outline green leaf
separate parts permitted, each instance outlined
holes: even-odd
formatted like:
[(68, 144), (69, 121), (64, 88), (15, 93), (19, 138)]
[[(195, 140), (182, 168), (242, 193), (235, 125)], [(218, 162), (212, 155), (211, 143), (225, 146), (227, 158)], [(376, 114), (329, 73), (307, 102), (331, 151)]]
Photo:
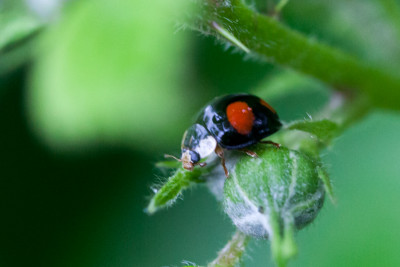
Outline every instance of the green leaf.
[(318, 173), (321, 180), (323, 181), (324, 185), (325, 191), (328, 195), (332, 203), (336, 203), (336, 199), (333, 192), (333, 188), (328, 174), (322, 167), (318, 167)]
[(173, 204), (181, 193), (185, 189), (196, 183), (201, 182), (198, 178), (199, 178), (202, 172), (199, 168), (196, 168), (192, 171), (187, 171), (181, 167), (170, 177), (169, 177), (167, 181), (155, 194), (152, 198), (148, 206), (145, 210), (148, 214), (153, 214), (157, 211), (161, 209), (169, 206)]
[(185, 111), (189, 108), (189, 101), (185, 101), (185, 84), (182, 82), (187, 64), (186, 59), (187, 36), (185, 32), (176, 32), (175, 19), (188, 11), (186, 1), (159, 0), (153, 1), (131, 1), (119, 0), (115, 2), (101, 1), (83, 1), (75, 3), (59, 23), (43, 36), (42, 44), (33, 69), (32, 80), (27, 102), (33, 126), (40, 137), (53, 147), (64, 149), (75, 149), (98, 144), (119, 145), (126, 145), (148, 152), (171, 148), (173, 143), (169, 141), (181, 134), (183, 130), (175, 125), (181, 125), (183, 120), (188, 120), (190, 113)]
[(298, 130), (309, 133), (315, 136), (319, 139), (320, 142), (328, 144), (329, 143), (337, 136), (339, 129), (339, 128), (338, 124), (329, 120), (325, 119), (321, 120), (315, 121), (300, 121), (289, 124), (286, 128), (292, 130)]

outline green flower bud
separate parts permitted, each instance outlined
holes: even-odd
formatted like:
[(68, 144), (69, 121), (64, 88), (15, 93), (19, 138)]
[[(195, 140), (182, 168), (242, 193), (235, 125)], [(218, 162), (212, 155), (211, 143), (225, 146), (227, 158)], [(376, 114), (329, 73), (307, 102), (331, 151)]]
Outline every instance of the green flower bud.
[(324, 198), (324, 184), (320, 177), (321, 167), (319, 162), (300, 152), (282, 147), (280, 149), (259, 145), (256, 150), (259, 158), (243, 157), (238, 161), (224, 185), (224, 199), (223, 203), (225, 211), (239, 230), (248, 235), (259, 238), (267, 238), (271, 239), (273, 254), (279, 266), (284, 265), (285, 261), (297, 252), (292, 238), (294, 229), (299, 229), (310, 223), (317, 215), (323, 204)]

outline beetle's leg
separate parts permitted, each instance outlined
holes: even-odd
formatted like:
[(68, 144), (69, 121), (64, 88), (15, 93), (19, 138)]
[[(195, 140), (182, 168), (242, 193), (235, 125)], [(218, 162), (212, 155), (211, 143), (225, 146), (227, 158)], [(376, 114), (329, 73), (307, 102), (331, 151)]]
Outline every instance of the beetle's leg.
[(256, 152), (246, 149), (239, 149), (239, 151), (241, 151), (245, 153), (249, 156), (254, 158), (258, 158), (258, 156)]
[(260, 141), (260, 143), (265, 144), (271, 144), (275, 146), (275, 147), (279, 149), (281, 146), (281, 145), (272, 141)]
[(193, 165), (199, 165), (200, 167), (204, 167), (208, 164), (205, 162), (200, 162)]
[(224, 152), (222, 148), (218, 145), (217, 145), (215, 149), (215, 154), (216, 152), (217, 156), (221, 158), (221, 164), (224, 170), (226, 176), (228, 179), (229, 173), (226, 167), (225, 163)]

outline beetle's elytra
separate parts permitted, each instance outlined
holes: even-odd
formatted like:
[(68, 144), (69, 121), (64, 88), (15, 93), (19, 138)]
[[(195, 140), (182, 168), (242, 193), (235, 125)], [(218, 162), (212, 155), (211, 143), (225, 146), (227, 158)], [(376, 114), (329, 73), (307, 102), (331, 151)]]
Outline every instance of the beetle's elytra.
[[(248, 94), (231, 94), (215, 98), (206, 105), (198, 117), (195, 124), (190, 127), (184, 134), (182, 142), (182, 153), (180, 161), (182, 162), (184, 168), (192, 171), (195, 165), (206, 166), (199, 161), (214, 152), (221, 158), (226, 176), (228, 176), (228, 172), (225, 165), (223, 149), (241, 149), (251, 156), (256, 156), (255, 153), (244, 149), (259, 142), (264, 138), (274, 133), (280, 129), (282, 125), (276, 112), (267, 102), (256, 96)], [(280, 146), (272, 142), (266, 141), (277, 146)]]

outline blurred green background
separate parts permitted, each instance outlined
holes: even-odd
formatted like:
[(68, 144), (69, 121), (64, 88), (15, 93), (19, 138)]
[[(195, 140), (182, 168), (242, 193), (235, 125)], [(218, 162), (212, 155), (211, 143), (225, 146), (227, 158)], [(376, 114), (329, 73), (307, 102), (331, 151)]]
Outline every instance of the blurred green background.
[[(201, 186), (189, 191), (170, 209), (148, 216), (143, 211), (152, 193), (151, 186), (161, 183), (169, 174), (153, 167), (164, 153), (178, 154), (181, 136), (201, 107), (214, 96), (237, 92), (268, 92), (288, 88), (292, 92), (269, 100), (284, 121), (306, 118), (308, 113), (315, 115), (327, 100), (329, 92), (325, 86), (315, 81), (245, 56), (234, 49), (185, 28), (181, 21), (195, 13), (185, 1), (87, 1), (76, 2), (16, 1), (0, 1), (0, 137), (2, 156), (0, 163), (0, 199), (2, 215), (0, 222), (0, 266), (180, 266), (183, 260), (204, 264), (212, 260), (234, 232), (234, 228), (219, 204), (206, 188)], [(297, 235), (299, 254), (290, 266), (400, 266), (400, 170), (399, 113), (375, 110), (363, 120), (346, 131), (323, 156), (332, 178), (338, 201), (337, 205), (326, 204), (316, 221)], [(366, 61), (397, 71), (400, 64), (399, 33), (386, 4), (392, 1), (306, 1), (290, 1), (282, 15), (282, 22), (309, 36), (356, 55)], [(272, 266), (268, 241), (253, 240), (244, 259), (243, 266)], [(256, 1), (249, 3), (262, 11), (265, 6)]]

